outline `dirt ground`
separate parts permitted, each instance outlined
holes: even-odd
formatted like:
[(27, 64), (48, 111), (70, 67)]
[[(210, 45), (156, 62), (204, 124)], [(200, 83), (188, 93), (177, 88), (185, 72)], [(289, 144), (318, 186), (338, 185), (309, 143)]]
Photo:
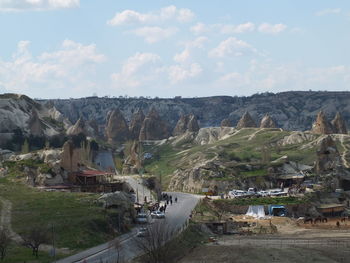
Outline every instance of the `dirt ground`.
[(242, 247), (240, 246), (218, 246), (206, 245), (197, 248), (190, 254), (181, 260), (180, 263), (210, 263), (214, 262), (227, 263), (269, 263), (273, 262), (294, 263), (309, 263), (314, 262), (335, 263), (342, 263), (349, 262), (350, 255), (350, 251), (345, 251), (342, 249), (324, 249), (326, 248), (318, 249), (294, 248), (284, 248), (280, 249), (276, 248), (257, 248), (249, 246)]
[[(239, 221), (243, 222), (254, 223), (258, 226), (262, 226), (269, 227), (270, 223), (277, 227), (278, 235), (291, 235), (300, 237), (304, 236), (308, 238), (317, 237), (350, 237), (350, 221), (345, 219), (345, 222), (341, 222), (340, 218), (334, 218), (328, 219), (328, 223), (321, 223), (319, 222), (315, 224), (308, 223), (304, 224), (303, 220), (299, 220), (286, 217), (272, 217), (268, 219), (255, 219), (255, 218), (243, 215), (240, 215), (231, 217), (235, 221)], [(337, 228), (337, 223), (339, 221), (340, 225)]]
[(247, 229), (258, 229), (261, 227), (271, 228), (271, 224), (277, 228), (277, 233), (271, 234), (252, 234), (248, 236), (232, 235), (225, 235), (217, 237), (217, 242), (212, 242), (199, 246), (181, 260), (180, 263), (204, 263), (208, 262), (241, 263), (255, 263), (273, 262), (294, 263), (325, 262), (330, 263), (337, 262), (341, 263), (350, 262), (350, 221), (341, 222), (338, 228), (336, 224), (339, 218), (329, 219), (327, 223), (308, 224), (304, 224), (302, 220), (298, 220), (285, 217), (274, 217), (258, 220), (248, 216), (242, 215), (231, 218), (235, 221), (247, 222), (253, 226)]

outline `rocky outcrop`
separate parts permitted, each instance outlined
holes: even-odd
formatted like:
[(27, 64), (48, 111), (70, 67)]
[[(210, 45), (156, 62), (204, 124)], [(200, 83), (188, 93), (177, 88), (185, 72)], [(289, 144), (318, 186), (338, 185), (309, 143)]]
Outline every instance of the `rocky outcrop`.
[(221, 122), (220, 126), (223, 127), (233, 127), (232, 123), (229, 119), (225, 118), (227, 119), (223, 119)]
[(67, 135), (77, 135), (81, 133), (87, 135), (87, 131), (85, 129), (85, 125), (86, 127), (85, 121), (81, 118), (79, 118), (77, 122), (74, 125), (67, 129)]
[(337, 112), (335, 117), (332, 121), (331, 123), (333, 127), (334, 133), (341, 134), (348, 134), (346, 124), (342, 116), (339, 112)]
[(73, 135), (84, 134), (85, 136), (96, 137), (98, 134), (98, 129), (97, 124), (95, 121), (91, 121), (87, 122), (82, 119), (84, 118), (79, 118), (77, 122), (72, 126), (68, 128), (66, 134), (71, 136)]
[[(41, 104), (24, 95), (16, 94), (0, 94), (0, 138), (8, 138), (16, 130), (20, 129), (24, 135), (47, 136), (52, 136), (64, 132), (62, 127), (69, 123), (52, 105)], [(10, 135), (8, 136), (2, 136), (4, 135)]]
[(332, 126), (327, 119), (323, 111), (320, 111), (317, 116), (316, 121), (313, 123), (311, 131), (312, 132), (316, 134), (331, 134), (333, 133), (333, 129)]
[(127, 147), (130, 147), (127, 152), (130, 154), (125, 158), (125, 159), (122, 172), (124, 174), (136, 174), (138, 173), (141, 166), (141, 162), (139, 154), (139, 143), (138, 141), (134, 141), (131, 145), (127, 145)]
[(65, 170), (69, 172), (74, 172), (78, 171), (82, 163), (82, 158), (81, 149), (79, 148), (75, 148), (73, 143), (72, 141), (69, 141), (65, 142), (62, 149), (61, 162), (61, 167)]
[(274, 121), (271, 117), (270, 115), (266, 114), (261, 121), (260, 126), (260, 128), (275, 128), (277, 127)]
[(140, 109), (135, 113), (133, 115), (130, 124), (129, 128), (130, 132), (131, 139), (133, 139), (134, 140), (139, 138), (139, 137), (143, 122), (145, 118), (143, 111)]
[(191, 115), (182, 115), (178, 121), (173, 131), (173, 135), (176, 136), (183, 134), (187, 132), (195, 132), (199, 131), (199, 127), (197, 119), (193, 114), (189, 114)]
[(114, 110), (108, 114), (107, 118), (107, 122), (105, 131), (106, 137), (109, 143), (121, 142), (125, 142), (126, 141), (130, 138), (130, 134), (128, 126), (126, 121), (122, 113), (117, 109)]
[(317, 157), (315, 165), (315, 170), (316, 172), (321, 174), (328, 173), (335, 170), (338, 165), (340, 165), (341, 161), (340, 155), (336, 146), (336, 144), (334, 140), (333, 140), (331, 136), (326, 136), (328, 137), (325, 137), (320, 141), (317, 153)]
[(39, 118), (37, 111), (34, 109), (33, 108), (32, 113), (28, 122), (28, 126), (30, 134), (36, 136), (40, 136), (44, 135), (44, 129), (40, 119)]
[(241, 118), (237, 124), (236, 128), (238, 129), (245, 128), (255, 128), (257, 127), (255, 122), (251, 116), (248, 112), (245, 112), (243, 116)]
[(149, 112), (144, 120), (142, 127), (141, 127), (139, 139), (142, 140), (158, 140), (167, 138), (170, 136), (169, 127), (167, 123), (161, 119), (157, 111), (156, 111), (153, 107), (150, 112)]

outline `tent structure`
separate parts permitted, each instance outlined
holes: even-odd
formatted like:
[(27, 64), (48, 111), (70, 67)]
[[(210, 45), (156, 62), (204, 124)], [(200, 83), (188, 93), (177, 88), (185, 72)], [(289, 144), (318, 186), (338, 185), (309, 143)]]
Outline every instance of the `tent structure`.
[(257, 205), (253, 206), (249, 206), (248, 210), (246, 214), (246, 215), (251, 216), (255, 218), (263, 218), (265, 217), (265, 213), (264, 206), (262, 205)]

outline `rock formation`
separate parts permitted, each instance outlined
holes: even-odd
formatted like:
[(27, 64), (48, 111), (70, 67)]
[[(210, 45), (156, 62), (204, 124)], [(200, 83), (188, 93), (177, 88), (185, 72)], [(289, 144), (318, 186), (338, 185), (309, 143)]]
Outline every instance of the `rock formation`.
[(327, 119), (323, 111), (320, 111), (317, 116), (316, 120), (313, 124), (312, 127), (311, 132), (318, 134), (331, 134), (333, 133), (333, 129), (331, 125)]
[(72, 141), (69, 141), (65, 142), (62, 149), (61, 162), (61, 167), (65, 169), (66, 171), (70, 172), (74, 172), (78, 171), (80, 166), (82, 162), (81, 153), (81, 149), (79, 148), (75, 148), (73, 143)]
[(197, 118), (192, 114), (188, 115), (182, 115), (178, 121), (173, 131), (173, 135), (175, 135), (175, 136), (183, 134), (187, 132), (197, 132), (199, 129)]
[(236, 128), (238, 129), (245, 128), (255, 128), (257, 127), (255, 122), (251, 116), (248, 112), (245, 112), (243, 116), (241, 118), (237, 124)]
[(81, 118), (79, 118), (77, 122), (72, 126), (67, 129), (67, 135), (77, 135), (81, 133), (87, 135), (87, 131), (85, 129), (85, 125), (86, 127), (85, 121)]
[(39, 118), (37, 111), (34, 109), (33, 108), (31, 116), (28, 122), (28, 128), (31, 134), (35, 136), (41, 136), (45, 133), (44, 132), (43, 126), (40, 119)]
[(133, 115), (130, 124), (129, 128), (130, 132), (131, 139), (138, 139), (139, 137), (142, 125), (145, 118), (143, 111), (140, 109), (135, 113)]
[(107, 119), (105, 132), (107, 139), (109, 143), (118, 142), (123, 142), (127, 141), (130, 137), (130, 134), (128, 126), (126, 121), (122, 113), (117, 109), (114, 110), (108, 114)]
[(126, 158), (124, 162), (122, 173), (125, 174), (137, 174), (141, 166), (141, 162), (139, 154), (139, 142), (137, 141), (135, 141), (131, 144), (133, 145), (129, 145), (130, 149), (128, 149), (129, 154)]
[(223, 119), (221, 122), (221, 127), (232, 127), (233, 126), (231, 121), (228, 119)]
[(277, 127), (274, 121), (271, 117), (270, 115), (266, 114), (261, 121), (260, 126), (260, 128), (275, 128)]
[(96, 121), (89, 121), (87, 122), (83, 120), (84, 119), (80, 117), (76, 123), (72, 126), (67, 129), (67, 135), (77, 135), (81, 133), (87, 136), (94, 137), (96, 137), (98, 134), (98, 127)]
[(169, 127), (167, 123), (161, 119), (157, 111), (153, 108), (152, 108), (144, 120), (142, 127), (141, 127), (139, 139), (142, 140), (158, 140), (168, 138), (170, 135), (169, 131)]
[(340, 155), (337, 148), (335, 143), (331, 136), (328, 135), (328, 136), (322, 139), (319, 144), (319, 149), (317, 152), (317, 157), (315, 165), (315, 169), (317, 173), (325, 173), (333, 171), (340, 163), (341, 161)]
[(331, 123), (333, 127), (334, 133), (341, 134), (347, 134), (347, 129), (346, 124), (342, 116), (339, 112), (337, 112), (335, 117), (332, 121)]

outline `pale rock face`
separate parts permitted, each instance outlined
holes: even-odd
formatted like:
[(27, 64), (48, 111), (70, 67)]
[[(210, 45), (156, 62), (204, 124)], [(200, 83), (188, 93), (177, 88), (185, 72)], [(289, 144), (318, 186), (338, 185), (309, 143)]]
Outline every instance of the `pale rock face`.
[(228, 119), (223, 119), (221, 123), (221, 127), (233, 127), (232, 122)]
[(112, 143), (117, 142), (123, 142), (127, 141), (130, 137), (130, 135), (129, 128), (125, 119), (122, 113), (117, 109), (114, 110), (108, 114), (107, 119), (107, 123), (105, 131), (108, 142)]
[(61, 128), (48, 120), (52, 119), (57, 122), (69, 123), (56, 109), (49, 105), (42, 105), (24, 95), (14, 94), (2, 94), (0, 97), (0, 134), (10, 134), (16, 129), (21, 129), (23, 133), (39, 136), (52, 136), (63, 132)]
[(255, 128), (257, 127), (255, 122), (251, 116), (248, 112), (245, 112), (243, 116), (241, 118), (237, 124), (236, 128), (238, 129), (245, 128)]
[(336, 169), (336, 168), (341, 162), (340, 154), (339, 153), (334, 140), (333, 140), (331, 136), (327, 136), (320, 141), (319, 145), (319, 149), (317, 152), (317, 157), (315, 165), (315, 170), (319, 173), (325, 173), (330, 172)]
[(98, 134), (98, 128), (96, 122), (92, 121), (87, 122), (85, 121), (81, 118), (79, 118), (77, 122), (72, 126), (67, 129), (67, 135), (77, 135), (81, 133), (87, 136), (92, 137), (96, 137)]
[(345, 121), (342, 116), (338, 111), (335, 117), (331, 122), (335, 133), (340, 134), (346, 134), (348, 133)]
[(199, 129), (197, 118), (192, 114), (189, 115), (182, 115), (177, 123), (177, 124), (173, 131), (173, 135), (175, 135), (175, 136), (183, 134), (187, 132), (197, 132)]
[(298, 144), (305, 143), (303, 142), (315, 140), (317, 137), (317, 136), (308, 132), (302, 132), (296, 131), (298, 132), (291, 132), (293, 133), (285, 137), (281, 140), (278, 143), (283, 146), (287, 145)]
[(139, 137), (143, 122), (145, 118), (143, 111), (139, 109), (136, 113), (133, 114), (132, 119), (130, 123), (129, 130), (130, 130), (131, 138), (134, 139), (134, 140), (139, 138)]
[(260, 126), (260, 128), (275, 128), (277, 127), (274, 121), (271, 117), (270, 115), (266, 114), (261, 121)]
[(77, 122), (74, 125), (67, 129), (67, 135), (77, 135), (81, 133), (87, 135), (85, 129), (85, 121), (81, 118), (79, 118)]
[(333, 129), (331, 125), (327, 119), (323, 111), (320, 111), (317, 116), (316, 121), (313, 123), (311, 131), (316, 134), (331, 134), (333, 133)]
[(167, 123), (161, 119), (157, 111), (153, 108), (148, 114), (144, 120), (143, 123), (140, 133), (139, 139), (142, 140), (159, 140), (167, 138), (170, 136), (169, 127)]
[(129, 156), (128, 155), (124, 162), (122, 174), (134, 174), (138, 173), (139, 169), (141, 166), (141, 162), (139, 156), (139, 143), (136, 141), (135, 140), (131, 146)]
[(68, 142), (65, 142), (62, 149), (63, 151), (61, 157), (61, 167), (65, 169), (66, 171), (71, 172), (75, 172), (79, 170), (79, 165), (82, 163), (81, 150), (80, 148), (75, 148), (72, 142), (70, 141), (66, 141)]

